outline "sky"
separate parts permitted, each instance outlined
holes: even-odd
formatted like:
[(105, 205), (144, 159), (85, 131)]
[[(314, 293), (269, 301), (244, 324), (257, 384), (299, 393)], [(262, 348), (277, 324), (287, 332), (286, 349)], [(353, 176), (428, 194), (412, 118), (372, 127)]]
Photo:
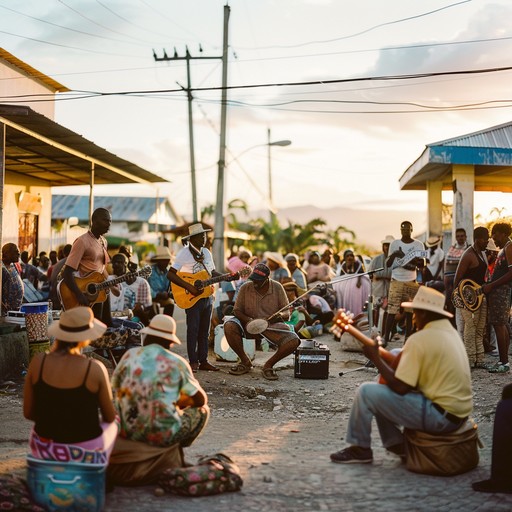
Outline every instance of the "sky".
[[(276, 208), (305, 205), (384, 209), (426, 210), (427, 192), (399, 191), (399, 178), (430, 143), (510, 122), (510, 71), (449, 75), (455, 71), (485, 70), (509, 66), (512, 42), (512, 3), (508, 0), (359, 0), (230, 0), (229, 26), (227, 140), (224, 200), (243, 199), (251, 210), (269, 208), (269, 178), (271, 174), (273, 203)], [(193, 58), (190, 62), (198, 208), (216, 203), (217, 193), (221, 97), (224, 0), (0, 0), (0, 46), (73, 91), (58, 95), (55, 120), (102, 147), (170, 181), (157, 187), (134, 185), (95, 188), (98, 195), (136, 195), (169, 197), (178, 212), (191, 220), (192, 214), (186, 61), (156, 62), (152, 54), (184, 57), (187, 47)], [(476, 193), (474, 209), (486, 219), (493, 207), (512, 209), (507, 195)], [(268, 142), (291, 141), (290, 146), (271, 146), (271, 173), (268, 161)], [(84, 188), (56, 188), (55, 193), (88, 193)], [(452, 192), (445, 192), (444, 202), (452, 203)], [(0, 102), (19, 100), (0, 97)]]

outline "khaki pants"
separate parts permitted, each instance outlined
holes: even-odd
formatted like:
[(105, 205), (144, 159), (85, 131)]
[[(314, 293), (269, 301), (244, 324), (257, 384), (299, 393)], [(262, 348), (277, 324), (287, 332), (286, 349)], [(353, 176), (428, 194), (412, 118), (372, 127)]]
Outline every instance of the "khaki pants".
[(459, 309), (464, 322), (464, 328), (463, 339), (470, 365), (484, 362), (484, 346), (483, 341), (487, 315), (487, 305), (485, 297), (481, 306), (481, 307), (473, 313), (465, 309)]

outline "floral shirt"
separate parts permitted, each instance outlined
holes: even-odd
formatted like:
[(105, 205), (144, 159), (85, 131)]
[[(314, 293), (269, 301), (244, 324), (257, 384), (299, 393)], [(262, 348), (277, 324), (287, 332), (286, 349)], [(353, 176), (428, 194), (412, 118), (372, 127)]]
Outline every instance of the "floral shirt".
[(190, 366), (184, 358), (156, 344), (152, 344), (147, 346), (128, 350), (117, 366), (112, 377), (112, 386), (114, 394), (114, 402), (121, 421), (120, 435), (125, 438), (150, 444), (156, 446), (168, 446), (174, 443), (173, 439), (181, 427), (181, 410), (175, 405), (181, 394), (192, 396), (200, 390), (200, 385), (193, 375)]

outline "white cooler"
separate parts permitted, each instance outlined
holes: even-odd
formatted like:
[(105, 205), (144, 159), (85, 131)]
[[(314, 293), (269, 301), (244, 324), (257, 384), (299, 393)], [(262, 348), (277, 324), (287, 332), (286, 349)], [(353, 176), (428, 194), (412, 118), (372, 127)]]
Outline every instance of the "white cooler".
[[(224, 325), (220, 324), (215, 327), (214, 353), (215, 353), (217, 360), (231, 362), (238, 362), (238, 357), (234, 351), (230, 347), (224, 334)], [(255, 355), (255, 339), (247, 339), (243, 339), (244, 350), (250, 359), (254, 361)]]

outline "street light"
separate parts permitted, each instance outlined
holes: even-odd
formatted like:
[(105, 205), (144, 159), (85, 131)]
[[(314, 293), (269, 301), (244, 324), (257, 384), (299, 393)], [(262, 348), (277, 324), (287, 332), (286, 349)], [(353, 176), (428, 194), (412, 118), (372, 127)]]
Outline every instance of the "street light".
[(269, 127), (267, 131), (268, 135), (268, 140), (267, 144), (268, 148), (268, 188), (269, 200), (270, 220), (272, 220), (274, 213), (273, 197), (272, 188), (271, 160), (271, 146), (279, 146), (283, 147), (291, 145), (291, 140), (282, 140), (271, 142), (271, 131)]

